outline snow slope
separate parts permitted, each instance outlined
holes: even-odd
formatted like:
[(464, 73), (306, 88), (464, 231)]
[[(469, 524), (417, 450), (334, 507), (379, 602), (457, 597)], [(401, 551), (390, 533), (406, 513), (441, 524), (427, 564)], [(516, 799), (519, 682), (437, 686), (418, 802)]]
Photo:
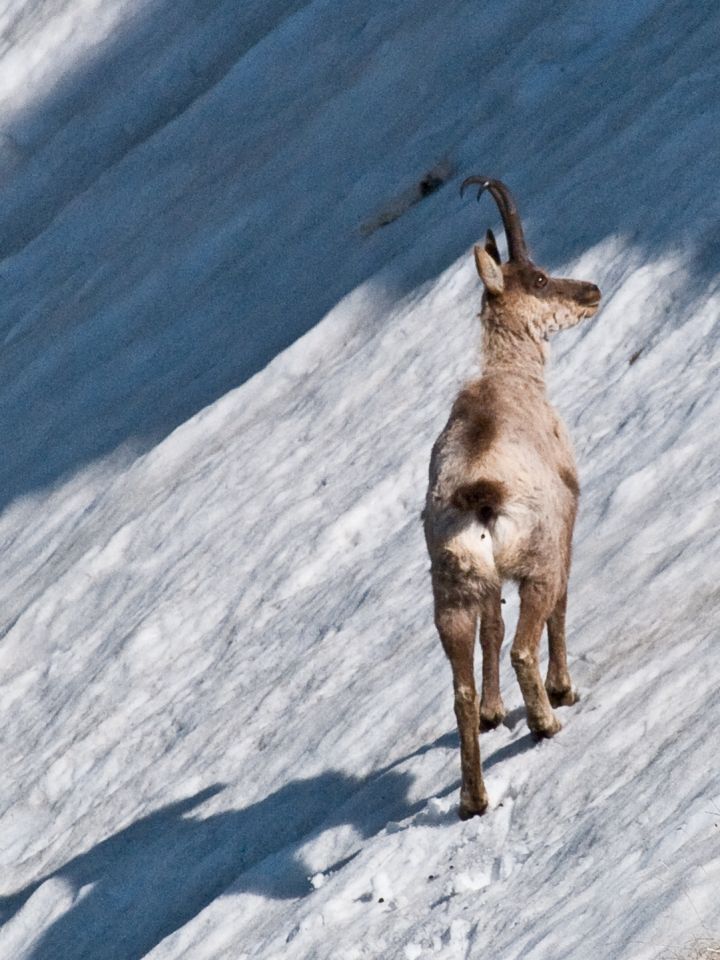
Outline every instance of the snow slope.
[[(11, 960), (221, 958), (654, 958), (696, 936), (720, 937), (720, 787), (716, 658), (720, 365), (717, 158), (720, 11), (713, 5), (673, 2), (531, 4), (291, 2), (164, 0), (17, 1), (0, 10), (0, 169), (4, 201), (0, 215), (0, 412), (5, 455), (0, 476), (0, 710), (0, 956)], [(557, 272), (598, 282), (606, 298), (597, 319), (555, 340), (549, 383), (576, 443), (583, 487), (569, 615), (571, 670), (583, 696), (553, 742), (533, 744), (508, 661), (502, 675), (509, 722), (481, 739), (492, 809), (482, 820), (457, 821), (458, 758), (449, 673), (432, 625), (427, 565), (419, 522), (430, 446), (458, 386), (476, 367), (478, 286), (467, 251), (496, 213), (457, 197), (458, 178), (474, 171), (503, 176), (517, 193), (535, 259)], [(417, 204), (418, 182), (435, 170), (449, 182)], [(509, 590), (506, 621), (511, 634), (517, 606)]]

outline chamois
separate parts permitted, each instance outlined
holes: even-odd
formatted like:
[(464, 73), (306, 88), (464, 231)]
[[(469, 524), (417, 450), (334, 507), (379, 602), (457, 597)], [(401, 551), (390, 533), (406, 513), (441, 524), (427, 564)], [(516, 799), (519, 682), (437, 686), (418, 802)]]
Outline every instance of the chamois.
[[(596, 313), (602, 293), (593, 283), (551, 277), (529, 259), (520, 217), (508, 188), (501, 181), (474, 175), (462, 182), (461, 195), (470, 184), (479, 185), (478, 200), (486, 189), (498, 205), (507, 239), (508, 260), (503, 264), (492, 231), (488, 230), (484, 246), (474, 246), (475, 266), (484, 286), (480, 317), (484, 332), (484, 364), (482, 377), (466, 384), (454, 402), (449, 419), (432, 450), (427, 498), (423, 515), (425, 536), (430, 556), (436, 627), (452, 669), (455, 711), (460, 737), (462, 781), (459, 814), (463, 820), (486, 811), (488, 799), (482, 776), (478, 732), (502, 723), (505, 713), (499, 686), (499, 655), (505, 629), (501, 613), (501, 586), (508, 579), (519, 586), (520, 612), (510, 656), (527, 710), (528, 727), (538, 737), (551, 737), (562, 727), (550, 706), (572, 705), (576, 700), (566, 662), (565, 621), (571, 546), (579, 489), (571, 441), (545, 390), (544, 369), (549, 334), (571, 327)], [(482, 653), (482, 696), (478, 703), (474, 673), (474, 650), (478, 620)], [(539, 642), (547, 622), (550, 660), (544, 685), (539, 671)]]

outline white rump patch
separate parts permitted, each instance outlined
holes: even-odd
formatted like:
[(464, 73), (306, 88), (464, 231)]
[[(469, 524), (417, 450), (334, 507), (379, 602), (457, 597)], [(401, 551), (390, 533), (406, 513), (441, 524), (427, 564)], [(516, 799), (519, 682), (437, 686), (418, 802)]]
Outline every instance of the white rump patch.
[(447, 549), (462, 561), (469, 563), (475, 568), (495, 570), (495, 564), (492, 539), (489, 529), (478, 521), (473, 521), (447, 543)]

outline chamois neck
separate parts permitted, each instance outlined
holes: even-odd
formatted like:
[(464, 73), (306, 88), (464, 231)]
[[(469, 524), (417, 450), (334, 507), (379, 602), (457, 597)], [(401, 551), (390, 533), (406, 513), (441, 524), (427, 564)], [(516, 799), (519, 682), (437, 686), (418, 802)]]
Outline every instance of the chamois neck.
[(545, 384), (544, 372), (548, 351), (546, 343), (537, 340), (524, 331), (518, 332), (496, 322), (492, 316), (482, 315), (484, 331), (483, 354), (483, 364), (485, 373), (500, 371), (516, 374), (524, 379), (529, 383), (534, 382), (544, 388)]

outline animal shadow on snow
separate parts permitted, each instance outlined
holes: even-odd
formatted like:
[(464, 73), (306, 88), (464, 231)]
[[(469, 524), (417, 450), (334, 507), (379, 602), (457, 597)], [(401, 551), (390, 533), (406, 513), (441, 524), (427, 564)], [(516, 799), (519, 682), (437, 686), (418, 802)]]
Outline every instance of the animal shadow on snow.
[[(301, 844), (333, 827), (348, 823), (367, 839), (393, 820), (401, 820), (419, 810), (425, 804), (409, 802), (410, 774), (386, 769), (363, 779), (332, 771), (307, 779), (294, 780), (258, 802), (243, 809), (223, 811), (204, 817), (190, 815), (202, 804), (225, 788), (219, 784), (146, 815), (12, 896), (0, 897), (0, 923), (4, 924), (22, 908), (43, 883), (52, 877), (64, 880), (77, 900), (42, 934), (27, 960), (139, 960), (163, 939), (182, 926), (223, 893), (249, 892), (276, 899), (301, 897), (313, 890), (308, 877), (312, 870), (302, 861)], [(346, 860), (322, 866), (325, 871), (340, 867)], [(29, 925), (33, 923), (32, 903), (27, 905)]]
[[(192, 813), (225, 788), (222, 784), (213, 785), (190, 797), (165, 806), (141, 818), (13, 895), (0, 897), (0, 926), (12, 919), (48, 879), (59, 878), (71, 889), (76, 901), (42, 934), (27, 960), (139, 960), (168, 935), (183, 926), (220, 895), (250, 892), (274, 899), (300, 898), (313, 890), (308, 875), (314, 871), (302, 859), (301, 845), (336, 826), (351, 825), (365, 839), (377, 834), (389, 821), (400, 821), (424, 810), (426, 800), (410, 801), (411, 774), (397, 769), (401, 764), (435, 749), (457, 750), (458, 734), (453, 730), (363, 779), (332, 770), (312, 778), (294, 780), (245, 809), (224, 811), (204, 817)], [(528, 734), (492, 752), (485, 762), (487, 769), (533, 747), (534, 739)], [(324, 872), (341, 868), (352, 856), (321, 866)], [(441, 790), (440, 797), (456, 792), (457, 781)], [(434, 825), (456, 821), (453, 814)]]

